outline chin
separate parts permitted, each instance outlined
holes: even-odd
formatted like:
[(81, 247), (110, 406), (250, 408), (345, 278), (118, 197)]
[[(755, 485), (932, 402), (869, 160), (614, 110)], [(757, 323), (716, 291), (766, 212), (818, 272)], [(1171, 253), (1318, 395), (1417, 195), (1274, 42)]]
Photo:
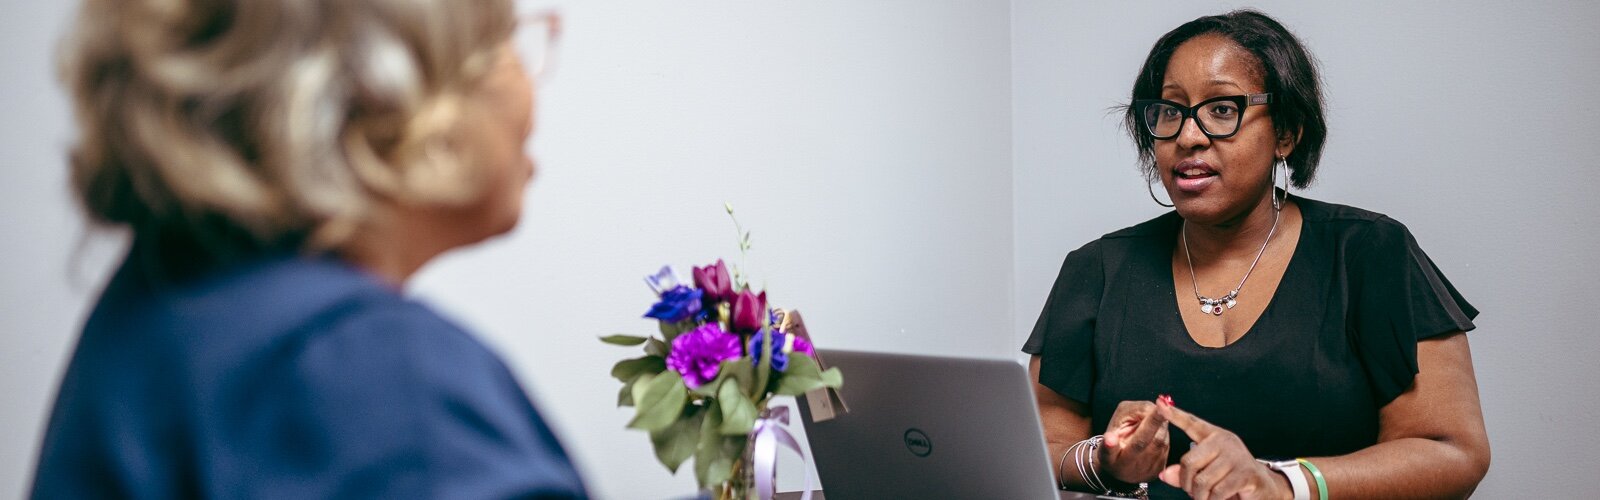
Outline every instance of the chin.
[(1219, 224), (1225, 222), (1229, 217), (1226, 205), (1217, 200), (1195, 199), (1184, 201), (1177, 201), (1175, 209), (1184, 220), (1197, 224)]

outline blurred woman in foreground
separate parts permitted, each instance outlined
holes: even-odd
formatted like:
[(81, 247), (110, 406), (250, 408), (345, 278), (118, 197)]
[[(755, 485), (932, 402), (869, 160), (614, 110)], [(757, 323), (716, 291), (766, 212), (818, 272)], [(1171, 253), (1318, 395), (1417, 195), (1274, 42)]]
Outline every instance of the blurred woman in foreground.
[[(500, 359), (463, 330), (399, 292), (408, 277), (441, 253), (504, 233), (515, 227), (534, 164), (523, 148), (533, 131), (534, 83), (559, 25), (551, 14), (518, 18), (509, 0), (399, 1), (90, 0), (85, 3), (65, 49), (65, 70), (81, 134), (71, 156), (72, 189), (92, 221), (131, 230), (131, 248), (89, 317), (68, 368), (47, 430), (32, 496), (42, 498), (585, 497), (584, 486), (562, 447)], [(513, 43), (513, 34), (528, 35), (535, 43)]]

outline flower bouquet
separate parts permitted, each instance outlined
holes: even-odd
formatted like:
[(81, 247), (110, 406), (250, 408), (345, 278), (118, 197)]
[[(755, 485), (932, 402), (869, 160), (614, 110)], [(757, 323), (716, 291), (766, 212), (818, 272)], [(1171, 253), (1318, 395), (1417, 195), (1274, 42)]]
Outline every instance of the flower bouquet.
[[(617, 362), (610, 373), (623, 384), (618, 396), (619, 406), (632, 406), (636, 413), (627, 427), (648, 431), (657, 459), (674, 473), (692, 456), (698, 486), (720, 498), (748, 498), (753, 492), (769, 498), (774, 440), (800, 450), (781, 424), (787, 424), (787, 412), (769, 412), (767, 406), (773, 396), (796, 396), (815, 389), (841, 387), (843, 377), (837, 368), (822, 369), (803, 327), (793, 324), (798, 315), (768, 307), (766, 291), (756, 292), (720, 259), (713, 265), (693, 268), (692, 284), (681, 279), (669, 266), (645, 279), (659, 300), (643, 315), (658, 322), (660, 337), (617, 334), (601, 338), (606, 343), (625, 346), (643, 346), (644, 356)], [(740, 232), (741, 253), (749, 249), (749, 233)], [(761, 456), (752, 457), (752, 443)]]

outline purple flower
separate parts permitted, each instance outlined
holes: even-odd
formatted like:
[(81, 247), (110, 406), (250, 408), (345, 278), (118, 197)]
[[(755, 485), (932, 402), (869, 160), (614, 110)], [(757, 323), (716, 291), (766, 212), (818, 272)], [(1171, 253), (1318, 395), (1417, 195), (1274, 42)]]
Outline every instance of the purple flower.
[(694, 389), (716, 378), (721, 362), (741, 356), (740, 340), (738, 336), (725, 332), (714, 322), (677, 336), (672, 342), (671, 349), (666, 361), (667, 367), (681, 374), (686, 386)]
[[(771, 366), (776, 370), (781, 372), (786, 370), (788, 355), (795, 352), (814, 356), (815, 352), (813, 346), (804, 338), (779, 332), (773, 332), (769, 334), (773, 337)], [(762, 335), (757, 334), (752, 336), (749, 343), (749, 350), (753, 364), (759, 366), (759, 354), (762, 348)]]
[(669, 266), (664, 266), (654, 274), (645, 277), (645, 281), (652, 291), (659, 295), (667, 291), (679, 286), (679, 280), (674, 270)]
[(714, 265), (703, 267), (694, 267), (692, 272), (695, 285), (704, 292), (703, 298), (708, 302), (731, 301), (735, 296), (729, 272), (722, 259), (718, 259)]
[(746, 289), (739, 292), (732, 301), (730, 313), (730, 328), (734, 333), (743, 334), (754, 334), (764, 326), (767, 315), (767, 306), (766, 295), (764, 291), (757, 295)]
[(661, 293), (660, 299), (644, 316), (671, 323), (680, 322), (701, 312), (701, 291), (685, 286), (679, 285)]

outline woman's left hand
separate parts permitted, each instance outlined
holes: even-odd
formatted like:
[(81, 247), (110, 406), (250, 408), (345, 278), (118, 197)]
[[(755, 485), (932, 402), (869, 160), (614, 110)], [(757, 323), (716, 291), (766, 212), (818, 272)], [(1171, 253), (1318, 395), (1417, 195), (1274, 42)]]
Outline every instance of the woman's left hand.
[(1158, 408), (1171, 424), (1185, 431), (1196, 444), (1181, 458), (1179, 464), (1171, 465), (1160, 473), (1160, 479), (1170, 485), (1182, 489), (1196, 500), (1263, 499), (1275, 500), (1292, 498), (1292, 491), (1286, 477), (1257, 461), (1237, 435), (1170, 405), (1158, 404)]

